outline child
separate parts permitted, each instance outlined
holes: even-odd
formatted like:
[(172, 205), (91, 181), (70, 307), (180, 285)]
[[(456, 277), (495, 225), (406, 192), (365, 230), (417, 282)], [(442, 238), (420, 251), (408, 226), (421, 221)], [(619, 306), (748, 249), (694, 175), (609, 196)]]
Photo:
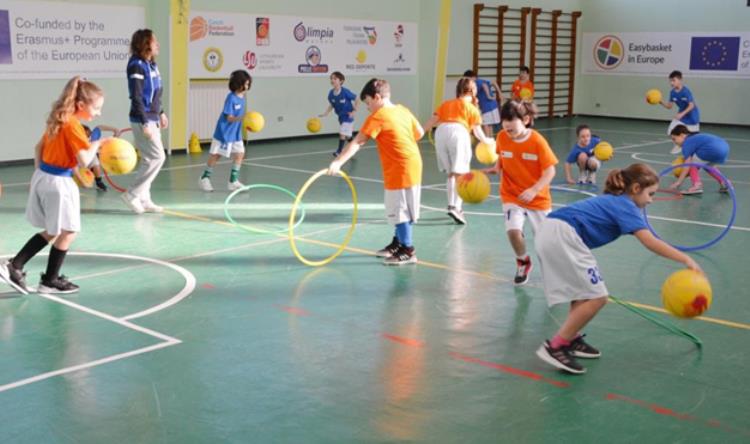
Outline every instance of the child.
[(32, 178), (26, 212), (26, 217), (33, 226), (44, 229), (41, 233), (35, 234), (12, 259), (0, 265), (0, 277), (18, 291), (26, 295), (30, 290), (25, 281), (24, 265), (52, 241), (46, 272), (42, 274), (38, 289), (39, 293), (74, 293), (80, 288), (59, 273), (67, 252), (81, 226), (80, 221), (80, 197), (78, 188), (72, 179), (73, 169), (80, 165), (84, 167), (90, 164), (103, 140), (90, 143), (80, 120), (89, 121), (100, 115), (104, 99), (102, 90), (93, 83), (75, 76), (66, 85), (60, 97), (53, 105), (47, 120), (45, 132), (35, 149), (35, 171)]
[(207, 166), (199, 180), (199, 186), (203, 191), (210, 192), (214, 190), (210, 180), (213, 168), (221, 156), (228, 158), (233, 155), (233, 162), (228, 184), (228, 191), (240, 189), (243, 185), (238, 179), (245, 151), (244, 143), (242, 137), (242, 123), (245, 113), (246, 104), (244, 94), (250, 89), (252, 82), (251, 76), (244, 70), (238, 70), (231, 73), (229, 81), (229, 87), (230, 91), (225, 100), (223, 109), (217, 123), (210, 148)]
[[(92, 130), (86, 125), (82, 125), (87, 136), (91, 143), (100, 139), (102, 135), (102, 131), (110, 131), (113, 133), (113, 137), (119, 137), (120, 131), (116, 128), (105, 125), (99, 125)], [(102, 169), (97, 155), (92, 160), (89, 168), (93, 173), (95, 177), (95, 184), (98, 191), (106, 192), (108, 189), (102, 178)]]
[(351, 91), (343, 86), (346, 77), (341, 72), (335, 71), (330, 75), (330, 81), (333, 88), (329, 91), (328, 98), (329, 105), (325, 112), (318, 116), (322, 118), (328, 116), (333, 109), (338, 117), (340, 126), (339, 131), (340, 138), (337, 150), (333, 154), (334, 158), (339, 155), (346, 142), (351, 141), (353, 132), (354, 113), (356, 112), (358, 103), (356, 95)]
[(512, 100), (532, 101), (534, 93), (534, 88), (533, 84), (530, 80), (530, 69), (526, 66), (521, 66), (518, 79), (512, 84), (511, 95), (512, 93)]
[(555, 166), (558, 160), (542, 135), (531, 128), (538, 112), (536, 106), (530, 102), (512, 100), (505, 103), (500, 112), (503, 130), (498, 134), (496, 142), (499, 159), (495, 167), (485, 170), (489, 173), (502, 173), (500, 188), (500, 195), (505, 215), (505, 223), (507, 235), (515, 253), (517, 266), (514, 282), (515, 286), (527, 283), (532, 266), (531, 260), (526, 251), (523, 230), (526, 217), (530, 222), (533, 233), (551, 209), (551, 198), (549, 185), (555, 174)]
[[(600, 142), (600, 138), (596, 136), (592, 136), (589, 125), (581, 124), (576, 129), (576, 133), (578, 138), (577, 142), (572, 148), (566, 160), (564, 167), (567, 183), (572, 184), (576, 183), (581, 184), (587, 183), (594, 184), (596, 177), (596, 171), (601, 167), (601, 163), (593, 154), (594, 147)], [(573, 180), (571, 172), (571, 164), (577, 164), (579, 169), (579, 175), (577, 183)]]
[(477, 74), (471, 70), (464, 71), (464, 76), (472, 79), (476, 84), (477, 91), (476, 94), (479, 108), (482, 114), (482, 121), (484, 133), (489, 137), (493, 136), (494, 132), (493, 128), (500, 123), (499, 108), (498, 102), (502, 102), (501, 90), (499, 86), (495, 81), (491, 82), (485, 79), (478, 78)]
[(568, 205), (549, 214), (536, 235), (535, 243), (542, 273), (545, 295), (550, 306), (561, 303), (570, 303), (570, 310), (566, 320), (552, 339), (543, 343), (536, 353), (544, 361), (558, 368), (574, 374), (582, 374), (586, 370), (574, 358), (598, 358), (602, 353), (585, 342), (581, 331), (607, 302), (608, 292), (591, 249), (606, 245), (624, 234), (632, 234), (648, 249), (662, 256), (684, 264), (689, 268), (701, 272), (700, 267), (688, 256), (655, 237), (648, 229), (642, 209), (652, 202), (659, 180), (657, 174), (645, 164), (634, 164), (623, 170), (613, 169), (607, 177), (604, 194)]
[(482, 121), (477, 105), (477, 86), (471, 78), (464, 77), (459, 80), (456, 89), (456, 99), (445, 101), (435, 112), (429, 121), (425, 124), (424, 131), (430, 131), (434, 126), (438, 125), (435, 135), (435, 145), (437, 154), (438, 168), (447, 174), (448, 215), (458, 224), (466, 224), (462, 209), (462, 200), (458, 195), (456, 188), (456, 177), (469, 172), (472, 153), (471, 140), (469, 132), (472, 131), (478, 139), (487, 144), (494, 144), (493, 140), (486, 137), (480, 125)]
[(415, 117), (405, 106), (393, 104), (390, 99), (390, 87), (387, 81), (373, 78), (364, 87), (359, 98), (365, 102), (370, 113), (355, 137), (329, 166), (328, 174), (333, 175), (337, 174), (345, 163), (371, 138), (375, 139), (383, 170), (386, 214), (388, 221), (395, 226), (395, 235), (391, 243), (376, 253), (377, 257), (384, 257), (384, 265), (398, 265), (416, 263), (417, 259), (412, 239), (412, 224), (419, 219), (422, 170), (422, 161), (417, 142), (423, 135), (424, 131)]
[[(691, 92), (682, 82), (682, 73), (677, 70), (670, 72), (669, 79), (672, 89), (670, 92), (669, 103), (665, 103), (663, 100), (659, 103), (667, 109), (672, 109), (675, 103), (678, 108), (678, 112), (668, 127), (667, 134), (671, 135), (673, 129), (678, 125), (685, 125), (690, 132), (698, 132), (700, 128), (699, 122), (700, 118), (700, 114)], [(672, 154), (676, 154), (680, 151), (676, 146), (672, 151)]]
[[(722, 164), (726, 162), (730, 149), (727, 141), (717, 136), (706, 133), (692, 134), (685, 125), (678, 125), (671, 131), (671, 137), (676, 146), (681, 148), (682, 154), (686, 162), (695, 163), (704, 163), (717, 169), (716, 164)], [(703, 186), (697, 166), (683, 169), (679, 177), (674, 183), (670, 185), (669, 189), (678, 189), (689, 173), (692, 184), (690, 188), (680, 193), (684, 195), (703, 194)], [(723, 182), (721, 177), (708, 170), (707, 171), (719, 184), (719, 192), (728, 194), (728, 184)]]

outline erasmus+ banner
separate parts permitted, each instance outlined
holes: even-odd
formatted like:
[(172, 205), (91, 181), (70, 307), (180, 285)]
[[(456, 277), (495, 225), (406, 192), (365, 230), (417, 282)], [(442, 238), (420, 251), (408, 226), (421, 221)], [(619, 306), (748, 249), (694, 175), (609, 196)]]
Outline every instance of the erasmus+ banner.
[(592, 74), (665, 76), (675, 69), (690, 77), (721, 78), (750, 78), (750, 32), (704, 32), (680, 33), (657, 32), (653, 33), (584, 33), (582, 44), (582, 73)]
[(0, 79), (46, 79), (67, 78), (78, 75), (94, 78), (108, 78), (123, 77), (129, 54), (130, 37), (135, 30), (145, 27), (144, 9), (140, 7), (107, 6), (61, 2), (9, 1), (0, 0)]
[(416, 75), (417, 49), (417, 23), (336, 19), (257, 14), (225, 13), (192, 11), (190, 20), (189, 71), (190, 78), (227, 78), (232, 71), (245, 68), (255, 77), (289, 77), (328, 76), (335, 70), (348, 75)]

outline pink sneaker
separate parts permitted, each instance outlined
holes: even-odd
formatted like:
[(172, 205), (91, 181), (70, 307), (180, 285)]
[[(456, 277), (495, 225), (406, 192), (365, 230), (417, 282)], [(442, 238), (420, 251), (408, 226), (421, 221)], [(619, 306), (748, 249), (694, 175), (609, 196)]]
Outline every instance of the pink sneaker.
[(683, 195), (693, 195), (702, 194), (703, 192), (703, 188), (702, 184), (696, 184), (685, 190), (681, 191), (682, 196)]

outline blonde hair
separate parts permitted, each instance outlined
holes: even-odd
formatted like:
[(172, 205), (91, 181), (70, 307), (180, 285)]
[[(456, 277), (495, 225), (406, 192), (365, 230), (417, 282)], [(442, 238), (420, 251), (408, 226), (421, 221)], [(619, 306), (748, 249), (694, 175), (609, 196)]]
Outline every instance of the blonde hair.
[(476, 84), (474, 80), (468, 77), (463, 77), (457, 82), (456, 89), (456, 97), (460, 98), (466, 95), (470, 95), (472, 104), (478, 107), (478, 100), (476, 94), (472, 90), (472, 85), (474, 85), (474, 91), (476, 91)]
[(604, 192), (606, 194), (620, 195), (624, 193), (632, 194), (634, 192), (633, 187), (636, 183), (643, 189), (659, 183), (659, 177), (655, 171), (647, 165), (642, 163), (635, 163), (624, 169), (615, 169), (611, 170), (607, 177)]
[(47, 119), (45, 132), (48, 137), (52, 137), (56, 135), (60, 128), (76, 111), (78, 102), (82, 102), (85, 104), (90, 104), (103, 95), (103, 91), (95, 84), (78, 76), (69, 80), (65, 86), (59, 98), (52, 104), (52, 108)]

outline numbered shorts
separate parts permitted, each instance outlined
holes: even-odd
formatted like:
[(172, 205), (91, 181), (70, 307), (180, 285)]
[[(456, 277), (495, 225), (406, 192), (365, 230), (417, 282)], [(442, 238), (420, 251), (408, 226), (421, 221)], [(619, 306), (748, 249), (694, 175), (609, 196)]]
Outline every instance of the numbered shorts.
[(535, 235), (535, 248), (539, 261), (546, 298), (549, 306), (579, 300), (594, 299), (607, 296), (609, 293), (601, 276), (596, 260), (591, 251), (583, 242), (573, 227), (565, 221), (553, 218), (546, 218)]
[(673, 119), (670, 123), (667, 131), (667, 135), (671, 135), (671, 132), (676, 126), (681, 125), (686, 126), (689, 131), (692, 132), (699, 132), (700, 128), (700, 124), (699, 123), (695, 124), (687, 124), (679, 120), (675, 119)]
[(485, 125), (492, 125), (500, 123), (500, 118), (499, 109), (495, 108), (494, 110), (486, 112), (487, 113), (482, 113), (482, 123)]
[(514, 204), (503, 204), (503, 211), (505, 218), (505, 222), (506, 232), (512, 230), (519, 230), (523, 232), (523, 230), (526, 219), (530, 222), (533, 234), (536, 234), (542, 222), (550, 211), (548, 210), (537, 210), (527, 209)]
[(244, 154), (245, 150), (243, 141), (238, 141), (223, 143), (215, 139), (213, 139), (211, 144), (209, 154), (217, 154), (229, 158), (231, 154), (240, 153)]
[(458, 174), (464, 174), (470, 172), (470, 164), (472, 155), (471, 140), (470, 136), (466, 128), (462, 124), (451, 122), (439, 125), (435, 134), (435, 144), (437, 157), (438, 169), (443, 172)]
[(343, 135), (347, 137), (345, 138), (351, 138), (353, 133), (354, 124), (353, 120), (352, 122), (346, 122), (340, 123), (339, 132), (340, 135)]
[(385, 203), (386, 216), (389, 224), (395, 225), (406, 222), (417, 222), (420, 210), (421, 185), (416, 185), (410, 188), (390, 190), (385, 190), (385, 195), (384, 199)]
[(34, 173), (31, 182), (29, 195), (26, 210), (26, 219), (35, 227), (43, 229), (49, 234), (54, 236), (59, 235), (62, 231), (77, 232), (81, 231), (80, 204), (80, 196), (78, 187), (71, 177), (53, 175), (37, 169)]

